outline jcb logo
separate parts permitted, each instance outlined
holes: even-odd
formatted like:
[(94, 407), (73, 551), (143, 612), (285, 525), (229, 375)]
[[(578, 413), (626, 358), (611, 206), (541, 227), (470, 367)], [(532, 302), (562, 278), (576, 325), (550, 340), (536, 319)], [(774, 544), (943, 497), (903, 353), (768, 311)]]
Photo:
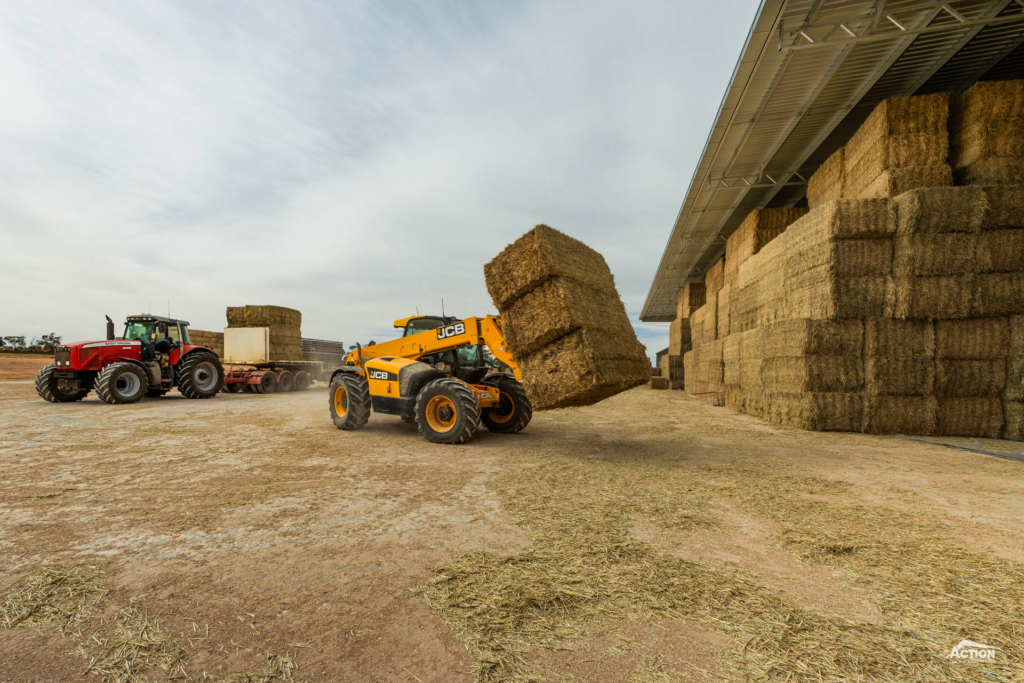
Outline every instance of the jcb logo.
[(461, 322), (456, 324), (444, 327), (438, 329), (437, 337), (439, 340), (463, 334), (465, 333), (465, 328), (464, 323)]
[(371, 370), (369, 373), (369, 377), (372, 379), (384, 380), (388, 380), (388, 374), (386, 371), (376, 370)]

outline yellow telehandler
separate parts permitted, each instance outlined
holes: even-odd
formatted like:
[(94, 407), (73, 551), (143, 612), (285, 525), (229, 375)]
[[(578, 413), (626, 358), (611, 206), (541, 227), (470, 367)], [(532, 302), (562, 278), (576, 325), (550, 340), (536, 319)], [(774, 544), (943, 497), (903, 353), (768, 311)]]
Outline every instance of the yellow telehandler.
[(516, 433), (528, 426), (533, 410), (522, 385), (519, 366), (507, 349), (499, 318), (489, 315), (462, 319), (442, 316), (414, 316), (394, 321), (394, 327), (403, 330), (403, 336), (388, 342), (355, 347), (347, 357), (345, 365), (333, 372), (329, 392), (329, 408), (333, 422), (341, 430), (361, 429), (367, 422), (371, 411), (399, 416), (407, 422), (415, 422), (426, 439), (435, 443), (458, 444), (469, 440), (483, 423), (491, 432)]

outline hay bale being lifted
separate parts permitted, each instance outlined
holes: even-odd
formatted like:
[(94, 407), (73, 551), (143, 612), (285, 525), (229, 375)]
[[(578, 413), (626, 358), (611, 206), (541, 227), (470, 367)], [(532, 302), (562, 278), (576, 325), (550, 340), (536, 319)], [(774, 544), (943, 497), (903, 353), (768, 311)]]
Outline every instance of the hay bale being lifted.
[(614, 285), (614, 279), (602, 256), (584, 244), (546, 225), (538, 225), (504, 250), (484, 267), (487, 288), (502, 317), (502, 324), (509, 350), (520, 364), (525, 388), (535, 408), (540, 410), (592, 404), (617, 393), (648, 382), (651, 374), (650, 362), (636, 337)]

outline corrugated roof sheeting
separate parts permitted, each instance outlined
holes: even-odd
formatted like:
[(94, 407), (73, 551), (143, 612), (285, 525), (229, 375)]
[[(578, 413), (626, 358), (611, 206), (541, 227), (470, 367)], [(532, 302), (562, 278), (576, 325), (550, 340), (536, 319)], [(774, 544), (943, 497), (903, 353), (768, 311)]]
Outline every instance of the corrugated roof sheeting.
[[(955, 28), (963, 22), (934, 1), (907, 0), (847, 2), (840, 0), (763, 1), (678, 216), (641, 315), (646, 321), (668, 321), (674, 317), (677, 291), (687, 281), (697, 279), (724, 252), (724, 238), (731, 234), (751, 210), (768, 205), (791, 205), (803, 199), (803, 185), (783, 184), (795, 170), (805, 177), (849, 138), (878, 102), (887, 97), (940, 90), (959, 91), (1006, 59), (1024, 65), (1024, 22)], [(1019, 3), (1007, 1), (966, 0), (949, 4), (969, 23), (1023, 13)], [(849, 40), (840, 30), (871, 36), (867, 39)], [(914, 33), (925, 26), (944, 27), (940, 32)], [(910, 30), (907, 36), (896, 24)]]

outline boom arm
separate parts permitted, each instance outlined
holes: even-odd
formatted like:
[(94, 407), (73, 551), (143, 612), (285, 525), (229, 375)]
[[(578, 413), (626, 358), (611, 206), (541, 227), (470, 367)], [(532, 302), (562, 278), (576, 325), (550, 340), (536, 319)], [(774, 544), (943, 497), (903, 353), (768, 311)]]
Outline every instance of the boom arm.
[(461, 347), (483, 344), (487, 346), (493, 356), (511, 368), (517, 380), (521, 380), (521, 370), (512, 355), (507, 349), (499, 321), (496, 317), (489, 315), (482, 318), (471, 317), (446, 326), (359, 349), (350, 353), (346, 360), (348, 365), (361, 365), (366, 359), (385, 357), (398, 357), (414, 359), (424, 356), (454, 350)]

